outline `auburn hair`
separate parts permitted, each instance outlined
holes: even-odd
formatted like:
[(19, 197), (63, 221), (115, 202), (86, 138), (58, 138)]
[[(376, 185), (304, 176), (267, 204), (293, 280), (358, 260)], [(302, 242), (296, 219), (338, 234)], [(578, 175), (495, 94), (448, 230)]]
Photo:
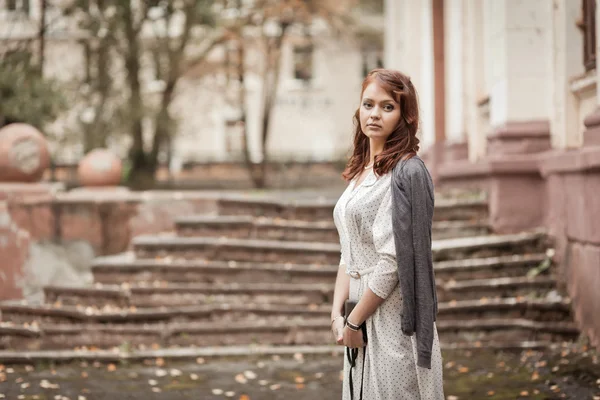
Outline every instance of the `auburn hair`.
[[(373, 170), (379, 177), (391, 171), (400, 159), (404, 157), (409, 158), (415, 155), (419, 148), (419, 140), (416, 136), (419, 124), (418, 95), (409, 77), (397, 70), (385, 69), (374, 69), (367, 75), (362, 84), (361, 96), (361, 103), (364, 92), (368, 85), (374, 82), (378, 83), (398, 104), (400, 108), (400, 119), (398, 125), (388, 137), (380, 154), (375, 156)], [(346, 166), (342, 176), (346, 181), (350, 181), (361, 173), (366, 166), (369, 159), (369, 139), (362, 130), (360, 122), (360, 110), (361, 104), (355, 113), (353, 119), (355, 127), (352, 154)]]

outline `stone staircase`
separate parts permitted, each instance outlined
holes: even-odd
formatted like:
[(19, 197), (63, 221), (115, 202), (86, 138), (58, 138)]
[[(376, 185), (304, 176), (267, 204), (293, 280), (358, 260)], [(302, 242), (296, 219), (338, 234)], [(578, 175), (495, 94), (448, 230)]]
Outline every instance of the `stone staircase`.
[[(333, 202), (292, 202), (228, 198), (219, 200), (219, 215), (190, 216), (176, 220), (174, 233), (135, 237), (130, 253), (98, 258), (93, 263), (94, 284), (89, 287), (46, 286), (44, 304), (28, 304), (22, 301), (0, 303), (0, 359), (15, 359), (17, 351), (102, 349), (141, 350), (185, 347), (194, 348), (268, 345), (280, 347), (310, 345), (318, 352), (331, 343), (329, 314), (340, 251), (336, 230), (332, 222)], [(437, 326), (444, 346), (515, 348), (544, 347), (553, 341), (574, 339), (579, 333), (572, 322), (569, 301), (557, 294), (551, 267), (534, 276), (528, 276), (529, 271), (549, 262), (545, 235), (540, 231), (511, 235), (490, 235), (487, 226), (487, 203), (480, 198), (441, 198), (436, 202), (433, 251), (440, 304)]]

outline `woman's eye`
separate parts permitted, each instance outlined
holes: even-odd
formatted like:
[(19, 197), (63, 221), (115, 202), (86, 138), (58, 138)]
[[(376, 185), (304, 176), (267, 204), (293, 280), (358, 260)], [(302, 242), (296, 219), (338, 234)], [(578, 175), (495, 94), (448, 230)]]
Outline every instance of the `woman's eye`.
[(395, 108), (391, 105), (387, 105), (383, 108), (387, 111), (393, 111), (394, 109)]
[(370, 108), (372, 105), (369, 103), (363, 103), (363, 106), (366, 108)]

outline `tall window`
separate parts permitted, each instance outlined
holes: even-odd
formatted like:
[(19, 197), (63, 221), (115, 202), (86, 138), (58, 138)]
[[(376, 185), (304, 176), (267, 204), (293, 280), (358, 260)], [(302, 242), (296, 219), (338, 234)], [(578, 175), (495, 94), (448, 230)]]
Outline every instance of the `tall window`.
[(20, 11), (26, 14), (29, 14), (29, 1), (31, 0), (6, 0), (6, 6), (7, 10), (12, 11)]
[(313, 77), (313, 44), (306, 44), (304, 45), (298, 45), (294, 47), (294, 75), (295, 79), (301, 80), (305, 82), (310, 82)]
[(582, 0), (582, 19), (579, 21), (578, 26), (582, 30), (584, 46), (583, 52), (584, 56), (583, 60), (586, 71), (593, 70), (596, 66), (596, 0)]

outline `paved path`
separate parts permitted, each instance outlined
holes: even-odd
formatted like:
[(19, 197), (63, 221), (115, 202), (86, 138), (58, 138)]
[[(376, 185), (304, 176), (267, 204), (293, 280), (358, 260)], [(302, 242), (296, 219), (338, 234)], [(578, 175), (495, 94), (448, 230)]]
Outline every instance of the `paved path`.
[[(263, 361), (235, 361), (165, 362), (161, 359), (152, 360), (144, 365), (73, 363), (56, 366), (0, 366), (0, 398), (32, 400), (101, 400), (192, 399), (213, 400), (222, 399), (251, 400), (306, 400), (339, 399), (341, 395), (341, 356), (322, 358), (303, 358), (298, 355), (270, 358)], [(444, 352), (446, 400), (472, 400), (487, 399), (506, 400), (525, 399), (548, 400), (600, 400), (600, 367), (597, 353), (578, 346), (569, 346), (542, 353), (529, 351), (519, 354), (495, 354), (481, 349), (474, 352)]]

